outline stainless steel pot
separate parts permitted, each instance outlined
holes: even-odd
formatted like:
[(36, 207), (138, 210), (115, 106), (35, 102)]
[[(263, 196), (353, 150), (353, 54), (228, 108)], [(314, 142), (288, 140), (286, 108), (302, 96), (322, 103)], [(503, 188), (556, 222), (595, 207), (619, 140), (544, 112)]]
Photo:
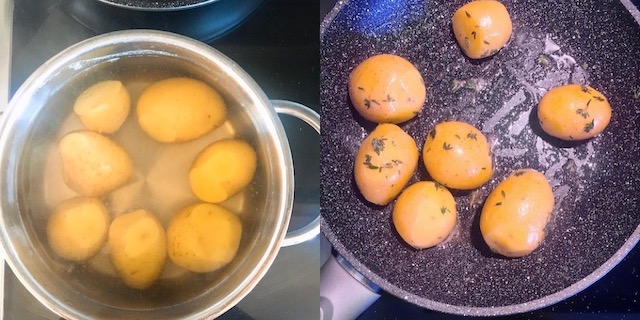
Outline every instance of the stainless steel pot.
[[(41, 66), (16, 92), (0, 125), (0, 188), (1, 200), (0, 241), (7, 262), (21, 282), (37, 299), (54, 312), (67, 319), (104, 318), (124, 319), (155, 318), (198, 319), (218, 316), (238, 303), (266, 273), (281, 246), (295, 244), (314, 237), (319, 231), (319, 218), (300, 229), (286, 235), (293, 202), (293, 165), (287, 138), (275, 111), (301, 118), (319, 132), (319, 116), (314, 111), (296, 103), (284, 101), (270, 101), (258, 85), (236, 63), (212, 48), (189, 38), (161, 31), (138, 30), (116, 32), (95, 37), (68, 48)], [(110, 278), (97, 274), (85, 265), (63, 263), (51, 252), (46, 243), (42, 182), (36, 178), (44, 173), (40, 151), (55, 142), (56, 132), (65, 116), (71, 113), (71, 105), (64, 102), (66, 96), (81, 89), (81, 84), (125, 72), (143, 74), (159, 69), (163, 75), (187, 75), (204, 81), (216, 88), (230, 105), (230, 116), (238, 135), (249, 140), (256, 148), (260, 165), (256, 175), (257, 185), (246, 200), (246, 208), (253, 208), (242, 216), (245, 230), (237, 257), (223, 270), (206, 275), (194, 275), (187, 281), (163, 281), (144, 292), (127, 288)]]

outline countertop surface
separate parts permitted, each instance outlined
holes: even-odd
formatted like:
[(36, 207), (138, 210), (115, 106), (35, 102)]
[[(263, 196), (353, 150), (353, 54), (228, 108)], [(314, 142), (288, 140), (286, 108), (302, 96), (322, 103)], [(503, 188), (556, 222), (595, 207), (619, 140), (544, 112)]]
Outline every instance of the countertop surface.
[[(261, 4), (256, 11), (237, 27), (214, 40), (205, 42), (236, 61), (262, 88), (269, 98), (289, 100), (304, 104), (317, 111), (319, 107), (318, 87), (319, 53), (319, 6), (317, 1), (297, 0), (270, 0)], [(319, 236), (309, 241), (295, 246), (282, 248), (269, 271), (253, 291), (236, 306), (219, 318), (224, 319), (318, 319), (319, 265)], [(65, 9), (65, 1), (47, 0), (16, 0), (14, 5), (10, 87), (10, 95), (14, 93), (25, 79), (39, 66), (62, 49), (99, 33), (84, 26), (70, 16)], [(300, 227), (319, 214), (319, 160), (318, 135), (300, 121), (284, 116), (282, 120), (289, 137), (296, 174), (296, 194), (290, 229)], [(7, 267), (5, 277), (4, 319), (59, 319), (49, 311), (31, 296)]]

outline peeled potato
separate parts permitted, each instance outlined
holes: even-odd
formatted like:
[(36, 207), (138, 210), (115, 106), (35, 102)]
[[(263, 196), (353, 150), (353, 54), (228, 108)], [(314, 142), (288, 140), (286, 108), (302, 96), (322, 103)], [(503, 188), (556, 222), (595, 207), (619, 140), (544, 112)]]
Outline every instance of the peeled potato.
[(145, 289), (152, 285), (159, 277), (163, 269), (166, 260), (167, 252), (166, 236), (164, 228), (155, 216), (147, 210), (139, 210), (123, 214), (114, 219), (109, 229), (108, 240), (109, 257), (118, 275), (127, 286), (137, 289)]
[(529, 254), (539, 247), (545, 236), (545, 229), (551, 215), (554, 205), (554, 197), (552, 189), (544, 174), (532, 169), (523, 169), (516, 171), (496, 186), (485, 201), (480, 218), (480, 230), (485, 241), (492, 250), (507, 257), (521, 257)]
[(611, 107), (605, 96), (588, 85), (571, 84), (554, 88), (547, 92), (542, 98), (539, 104), (537, 113), (540, 125), (545, 132), (552, 136), (568, 141), (589, 139), (603, 132), (610, 122), (611, 116)]
[(379, 205), (385, 205), (394, 199), (402, 190), (411, 178), (417, 166), (418, 158), (418, 149), (412, 137), (395, 124), (379, 124), (363, 142), (355, 158), (354, 169), (355, 181), (358, 188), (365, 199), (370, 202)]
[(243, 190), (252, 180), (257, 167), (257, 158), (256, 153), (252, 146), (240, 139), (225, 139), (214, 142), (202, 151), (199, 154), (193, 163), (189, 173), (189, 178), (191, 189), (198, 198), (205, 202), (218, 203), (224, 201)]
[(488, 0), (479, 0), (468, 3), (457, 10), (453, 16), (452, 21), (453, 32), (459, 45), (468, 57), (474, 59), (478, 59), (488, 57), (495, 54), (506, 44), (510, 37), (512, 32), (512, 23), (508, 12), (504, 5), (498, 1)]
[(59, 147), (62, 163), (63, 178), (65, 182), (73, 191), (85, 196), (101, 196), (113, 190), (127, 182), (133, 174), (133, 163), (128, 153), (112, 140), (96, 132), (85, 130), (68, 133), (59, 142)]
[(399, 234), (405, 242), (414, 247), (420, 249), (432, 247), (440, 243), (446, 239), (453, 229), (457, 220), (457, 214), (455, 201), (453, 195), (443, 186), (435, 182), (427, 181), (420, 181), (410, 186), (403, 191), (398, 198), (395, 204), (392, 215), (394, 225)]
[(68, 260), (77, 261), (83, 261), (89, 259), (99, 252), (106, 240), (110, 219), (107, 209), (99, 199), (86, 197), (78, 197), (65, 200), (56, 206), (47, 223), (47, 236), (49, 244), (56, 254)]
[(171, 260), (178, 265), (190, 271), (201, 273), (215, 271), (230, 262), (235, 256), (239, 247), (242, 233), (242, 224), (238, 217), (223, 207), (215, 204), (205, 203), (198, 203), (184, 208), (173, 217), (167, 229), (168, 253)]
[(131, 104), (129, 92), (120, 81), (112, 80), (100, 82), (88, 88), (79, 95), (74, 104), (74, 111), (80, 120), (87, 129), (99, 132), (110, 133), (117, 131), (126, 119), (129, 113)]
[(207, 84), (201, 81), (184, 77), (176, 77), (157, 81), (144, 89), (136, 105), (138, 122), (143, 130), (152, 138), (161, 142), (176, 142), (189, 141), (201, 137), (224, 123), (226, 116), (226, 105), (219, 93)]
[(488, 142), (485, 136), (476, 128), (465, 122), (450, 121), (437, 124), (428, 135), (423, 150), (423, 161), (429, 174), (433, 179), (450, 188), (466, 190), (477, 188), (487, 182), (493, 175), (492, 159)]
[(426, 98), (426, 88), (422, 76), (416, 67), (409, 61), (401, 57), (390, 54), (380, 54), (369, 58), (360, 63), (351, 73), (349, 79), (349, 96), (354, 107), (365, 119), (379, 123), (398, 123), (406, 121), (416, 116), (422, 108)]

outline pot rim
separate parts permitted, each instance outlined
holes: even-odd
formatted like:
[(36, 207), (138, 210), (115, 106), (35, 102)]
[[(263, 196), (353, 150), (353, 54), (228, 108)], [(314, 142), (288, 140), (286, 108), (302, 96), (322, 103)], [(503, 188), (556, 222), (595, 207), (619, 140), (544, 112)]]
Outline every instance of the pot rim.
[[(27, 119), (23, 118), (24, 113), (29, 109), (32, 96), (40, 90), (48, 90), (47, 85), (63, 70), (73, 70), (75, 75), (83, 70), (83, 61), (75, 61), (76, 57), (96, 56), (90, 61), (100, 63), (121, 57), (117, 54), (97, 55), (95, 53), (112, 45), (127, 43), (139, 43), (160, 44), (188, 52), (213, 67), (232, 77), (253, 102), (262, 106), (258, 108), (260, 114), (254, 116), (267, 124), (275, 145), (269, 148), (280, 151), (270, 154), (270, 162), (278, 164), (276, 172), (281, 175), (280, 187), (281, 193), (268, 197), (270, 201), (277, 201), (278, 216), (273, 225), (274, 232), (267, 236), (268, 244), (247, 275), (219, 301), (205, 306), (180, 317), (187, 319), (197, 319), (220, 315), (234, 306), (251, 291), (264, 276), (272, 264), (280, 248), (288, 227), (293, 205), (293, 169), (291, 153), (284, 129), (270, 101), (260, 87), (240, 66), (220, 52), (205, 44), (187, 37), (164, 31), (150, 30), (127, 30), (113, 32), (93, 37), (69, 47), (59, 53), (39, 67), (23, 84), (14, 95), (0, 123), (0, 193), (5, 197), (0, 202), (0, 247), (7, 263), (20, 281), (34, 297), (52, 311), (65, 318), (83, 318), (88, 316), (72, 308), (65, 300), (49, 295), (48, 286), (38, 282), (32, 272), (38, 270), (29, 270), (20, 257), (16, 249), (15, 230), (11, 233), (7, 226), (8, 212), (18, 212), (17, 175), (22, 147), (29, 131), (24, 127), (30, 127)], [(133, 317), (145, 315), (149, 310), (130, 310)], [(205, 293), (194, 297), (182, 304), (204, 300)], [(21, 229), (16, 235), (24, 237), (24, 221), (19, 217)], [(118, 309), (110, 306), (104, 306), (110, 309)], [(97, 303), (90, 299), (86, 301)]]

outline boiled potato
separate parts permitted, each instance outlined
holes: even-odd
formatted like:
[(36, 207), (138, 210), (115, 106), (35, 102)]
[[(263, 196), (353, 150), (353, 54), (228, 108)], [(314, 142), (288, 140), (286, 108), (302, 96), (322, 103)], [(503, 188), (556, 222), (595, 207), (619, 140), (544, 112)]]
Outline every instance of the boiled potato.
[(477, 188), (487, 182), (493, 175), (492, 159), (488, 142), (485, 136), (476, 128), (465, 122), (450, 121), (437, 124), (428, 135), (423, 148), (423, 161), (430, 176), (436, 181), (450, 188), (466, 190)]
[(415, 142), (412, 137), (395, 124), (379, 124), (365, 139), (359, 149), (355, 158), (354, 171), (356, 185), (365, 199), (370, 202), (379, 205), (385, 205), (395, 198), (409, 181), (417, 166), (419, 153)]
[(99, 199), (88, 197), (77, 197), (65, 200), (55, 207), (47, 223), (47, 236), (49, 244), (56, 254), (68, 260), (77, 261), (83, 261), (89, 259), (99, 252), (106, 240), (110, 219), (107, 209)]
[(136, 105), (137, 119), (142, 129), (152, 138), (161, 142), (180, 142), (193, 140), (210, 132), (224, 123), (226, 116), (226, 105), (220, 94), (205, 82), (185, 77), (176, 77), (157, 81), (144, 89)]
[(488, 246), (495, 252), (508, 257), (519, 257), (527, 255), (534, 251), (541, 243), (545, 236), (545, 228), (550, 218), (554, 205), (554, 197), (552, 189), (544, 174), (532, 169), (522, 169), (514, 172), (495, 187), (486, 200), (480, 218), (480, 229), (483, 237)]
[(396, 229), (405, 242), (414, 247), (420, 249), (432, 247), (440, 243), (446, 239), (453, 229), (457, 220), (457, 214), (455, 201), (453, 195), (443, 186), (435, 182), (429, 181), (420, 181), (410, 186), (403, 191), (398, 198), (395, 204), (392, 215), (393, 222)]
[(200, 152), (193, 163), (189, 173), (189, 178), (191, 189), (198, 198), (205, 202), (218, 203), (224, 201), (243, 190), (252, 180), (257, 167), (257, 158), (256, 153), (252, 146), (243, 140), (237, 139), (224, 139), (213, 143)]
[(609, 124), (611, 117), (611, 108), (609, 103), (605, 96), (588, 85), (571, 84), (554, 88), (547, 92), (542, 98), (539, 104), (537, 113), (540, 125), (545, 132), (552, 136), (565, 140), (581, 140), (591, 138), (601, 133)]
[(85, 130), (68, 133), (59, 142), (64, 182), (74, 191), (85, 196), (101, 196), (113, 190), (127, 182), (133, 174), (133, 162), (128, 153), (112, 140), (96, 132)]
[(173, 217), (167, 229), (168, 253), (171, 260), (176, 264), (190, 271), (201, 273), (215, 271), (230, 262), (235, 256), (239, 247), (242, 234), (242, 224), (238, 217), (223, 207), (215, 204), (205, 203), (198, 203), (184, 208)]
[(167, 253), (166, 233), (162, 225), (154, 215), (146, 210), (142, 209), (123, 214), (115, 218), (111, 224), (108, 235), (108, 244), (109, 256), (116, 272), (127, 286), (137, 289), (145, 289), (151, 286), (159, 277), (165, 264)]
[(508, 12), (504, 5), (498, 1), (486, 0), (480, 0), (468, 3), (457, 10), (453, 16), (452, 21), (453, 32), (458, 43), (464, 52), (469, 58), (476, 59), (488, 57), (495, 54), (506, 44), (510, 37), (512, 32), (512, 23)]
[(398, 123), (406, 121), (416, 116), (422, 108), (426, 98), (426, 90), (424, 81), (421, 74), (412, 63), (401, 57), (390, 54), (380, 54), (369, 58), (360, 63), (351, 73), (349, 79), (349, 93), (351, 101), (356, 110), (366, 119), (378, 123)]
[(128, 92), (121, 81), (113, 80), (107, 80), (95, 84), (84, 91), (76, 98), (74, 105), (74, 111), (80, 120), (87, 129), (99, 132), (110, 133), (117, 131), (126, 119), (130, 110), (131, 100)]

